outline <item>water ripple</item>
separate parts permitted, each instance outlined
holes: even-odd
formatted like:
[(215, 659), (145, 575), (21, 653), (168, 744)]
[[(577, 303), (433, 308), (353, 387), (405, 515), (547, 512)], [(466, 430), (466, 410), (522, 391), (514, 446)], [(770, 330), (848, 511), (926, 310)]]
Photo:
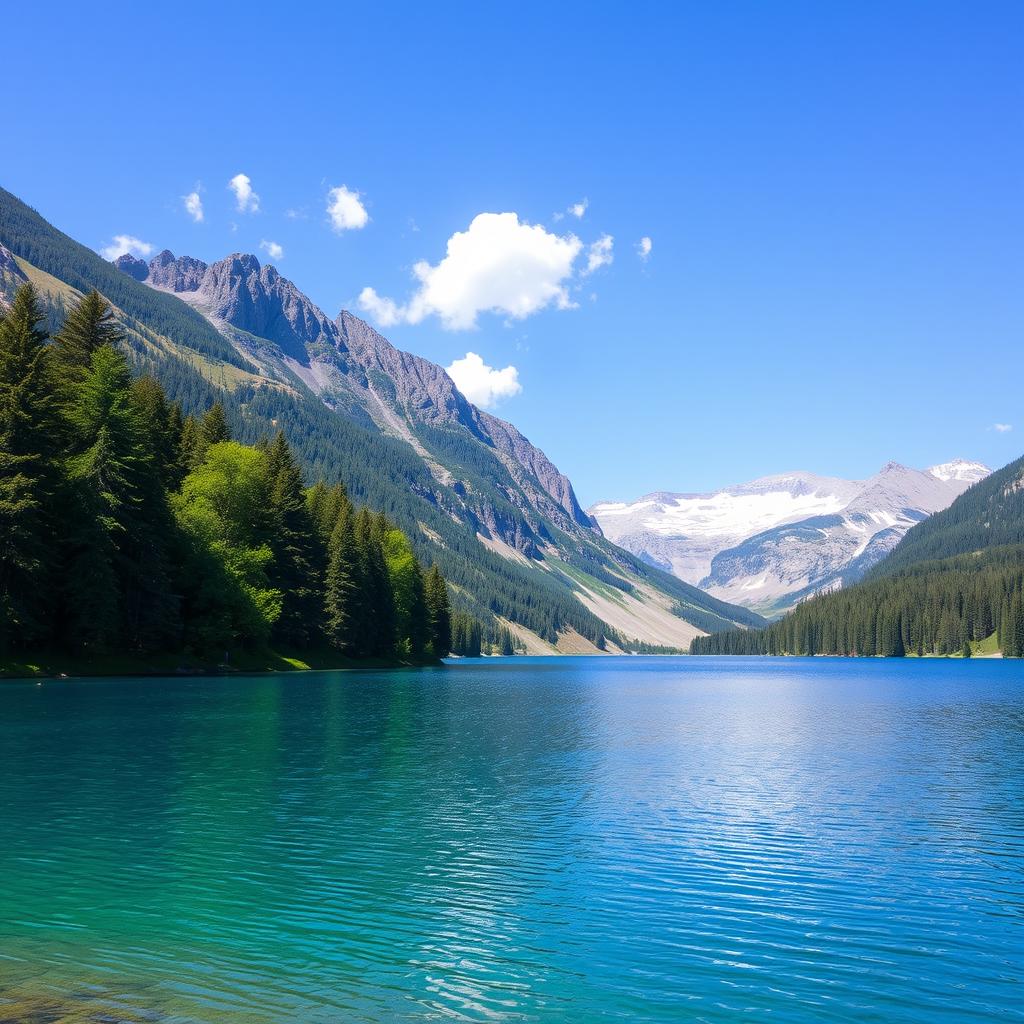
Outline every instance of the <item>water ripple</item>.
[(771, 1016), (784, 1021), (1024, 1021), (1024, 666), (993, 661), (961, 664), (731, 659), (514, 659), (432, 671), (191, 680), (107, 680), (0, 686), (0, 1021), (189, 1024), (433, 1020), (480, 1021), (724, 1021)]

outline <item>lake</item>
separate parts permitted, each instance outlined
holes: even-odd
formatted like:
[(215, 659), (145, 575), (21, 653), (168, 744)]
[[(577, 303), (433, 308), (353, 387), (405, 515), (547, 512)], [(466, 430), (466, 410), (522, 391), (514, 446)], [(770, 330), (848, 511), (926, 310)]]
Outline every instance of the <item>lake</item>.
[(514, 1021), (1024, 1021), (1024, 664), (1008, 661), (638, 658), (468, 660), (444, 669), (199, 678), (0, 682), (0, 1021), (334, 1022), (423, 1020)]

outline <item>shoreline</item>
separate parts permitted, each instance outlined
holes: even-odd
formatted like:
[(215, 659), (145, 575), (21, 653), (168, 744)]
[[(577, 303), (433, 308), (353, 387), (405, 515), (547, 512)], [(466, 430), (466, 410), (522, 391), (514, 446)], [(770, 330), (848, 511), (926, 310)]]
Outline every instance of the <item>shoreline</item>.
[(377, 670), (444, 666), (441, 659), (414, 661), (398, 659), (352, 659), (328, 651), (285, 652), (270, 650), (261, 652), (243, 651), (228, 652), (227, 660), (219, 661), (183, 654), (128, 655), (120, 654), (78, 656), (49, 652), (0, 659), (0, 680), (101, 678), (138, 676), (147, 678), (252, 675), (292, 672)]

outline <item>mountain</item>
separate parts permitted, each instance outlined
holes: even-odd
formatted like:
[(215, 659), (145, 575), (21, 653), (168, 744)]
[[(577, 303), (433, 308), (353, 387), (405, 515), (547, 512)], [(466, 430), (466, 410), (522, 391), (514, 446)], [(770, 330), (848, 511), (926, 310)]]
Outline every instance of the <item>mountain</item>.
[(65, 308), (92, 287), (109, 300), (126, 332), (130, 357), (139, 371), (152, 373), (188, 413), (222, 400), (235, 436), (247, 443), (281, 428), (312, 478), (344, 481), (354, 499), (382, 510), (412, 537), (421, 560), (437, 562), (451, 584), (454, 607), (509, 626), (530, 651), (589, 652), (633, 640), (684, 648), (693, 636), (709, 630), (761, 624), (760, 616), (709, 596), (609, 542), (578, 503), (569, 480), (513, 426), (470, 405), (441, 367), (397, 349), (362, 320), (343, 310), (333, 321), (275, 268), (241, 252), (211, 264), (163, 251), (148, 262), (124, 256), (112, 264), (57, 230), (10, 193), (0, 190), (0, 237), (19, 275), (34, 282), (48, 303), (51, 323), (59, 323)]
[(726, 601), (744, 605), (770, 616), (779, 614), (809, 595), (852, 583), (890, 552), (912, 526), (948, 505), (971, 484), (987, 476), (990, 470), (980, 463), (955, 460), (920, 472), (891, 462), (867, 481), (854, 481), (799, 472), (766, 477), (709, 494), (654, 493), (628, 503), (601, 502), (589, 510), (609, 539), (646, 560)]
[[(730, 631), (694, 639), (690, 651), (701, 654), (815, 654), (877, 656), (1002, 654), (1011, 657), (1024, 657), (1024, 461), (1023, 457), (969, 487), (946, 508), (912, 527), (892, 550), (858, 584), (805, 601), (780, 620), (761, 630)], [(962, 470), (949, 470), (951, 480)]]

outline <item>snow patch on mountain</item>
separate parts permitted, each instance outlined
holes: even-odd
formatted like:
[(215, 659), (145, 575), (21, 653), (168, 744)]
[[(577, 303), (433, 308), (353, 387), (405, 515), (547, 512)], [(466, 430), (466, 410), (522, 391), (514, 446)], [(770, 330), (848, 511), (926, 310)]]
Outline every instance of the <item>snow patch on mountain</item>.
[(946, 507), (965, 489), (991, 472), (980, 463), (958, 459), (920, 471), (892, 462), (863, 482), (796, 472), (766, 477), (708, 494), (651, 493), (631, 502), (600, 502), (589, 510), (609, 539), (654, 564), (722, 599), (756, 609), (763, 614), (778, 614), (807, 596), (854, 581), (890, 551), (913, 524)]

